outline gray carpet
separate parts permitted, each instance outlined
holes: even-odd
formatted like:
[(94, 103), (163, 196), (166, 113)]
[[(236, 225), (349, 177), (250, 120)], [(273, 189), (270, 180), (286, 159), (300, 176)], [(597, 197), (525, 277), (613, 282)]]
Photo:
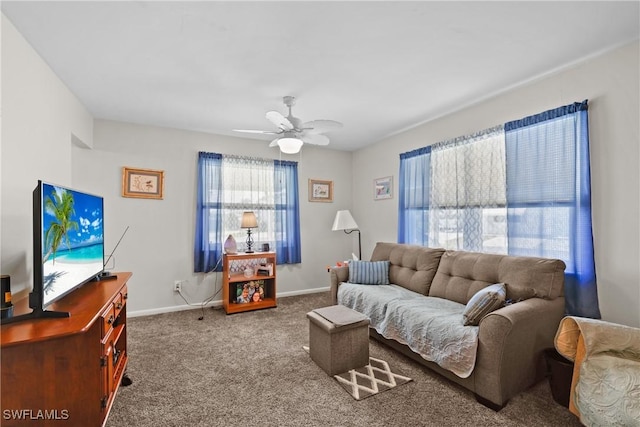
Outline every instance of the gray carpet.
[(120, 388), (107, 422), (107, 427), (168, 426), (379, 426), (581, 426), (576, 418), (563, 407), (553, 401), (548, 383), (544, 381), (512, 399), (502, 411), (495, 412), (477, 403), (471, 393), (372, 339), (370, 343), (370, 355), (385, 361), (413, 380), (408, 384), (360, 401), (355, 400), (331, 377), (314, 364), (302, 347), (308, 344), (308, 329), (306, 313), (312, 309), (328, 305), (328, 293), (278, 298), (278, 308), (228, 315), (219, 309), (205, 309), (204, 320), (198, 321), (202, 311), (194, 310), (128, 319), (129, 375), (133, 381), (132, 385)]

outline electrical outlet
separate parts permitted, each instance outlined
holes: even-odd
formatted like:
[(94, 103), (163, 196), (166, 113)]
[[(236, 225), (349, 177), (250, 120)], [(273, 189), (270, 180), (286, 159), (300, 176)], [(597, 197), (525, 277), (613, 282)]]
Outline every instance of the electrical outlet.
[(181, 292), (182, 288), (182, 281), (178, 280), (177, 280), (175, 281), (174, 282), (174, 292)]

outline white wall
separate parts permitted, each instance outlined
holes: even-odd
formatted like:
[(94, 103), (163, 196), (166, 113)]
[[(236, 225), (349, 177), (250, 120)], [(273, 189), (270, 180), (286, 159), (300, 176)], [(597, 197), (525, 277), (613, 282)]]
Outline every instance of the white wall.
[(1, 81), (2, 95), (1, 100), (2, 122), (0, 154), (0, 194), (1, 206), (0, 237), (1, 273), (11, 275), (12, 290), (19, 296), (27, 293), (32, 287), (32, 194), (39, 178), (60, 185), (71, 185), (71, 144), (92, 146), (93, 119), (85, 108), (33, 50), (11, 23), (2, 14), (1, 43)]
[[(279, 159), (279, 150), (268, 147), (268, 142), (117, 122), (96, 120), (94, 127), (94, 150), (73, 148), (73, 183), (79, 183), (105, 198), (105, 217), (106, 251), (110, 252), (126, 227), (131, 226), (115, 255), (117, 271), (131, 271), (135, 273), (129, 283), (130, 309), (135, 314), (146, 314), (183, 308), (185, 302), (172, 290), (174, 280), (188, 280), (182, 289), (189, 302), (201, 302), (220, 289), (222, 279), (220, 273), (193, 274), (193, 251), (198, 151)], [(283, 296), (327, 289), (329, 282), (325, 267), (350, 254), (350, 242), (338, 233), (330, 232), (336, 210), (349, 207), (351, 195), (351, 153), (309, 146), (305, 146), (300, 155), (282, 156), (283, 160), (299, 161), (299, 186), (302, 250), (302, 264), (277, 266), (277, 294)], [(121, 198), (121, 171), (123, 166), (165, 170), (164, 200)], [(320, 203), (308, 201), (308, 178), (334, 180), (334, 203)], [(220, 301), (220, 294), (213, 301)]]
[[(353, 195), (353, 213), (363, 231), (363, 257), (369, 256), (376, 241), (397, 241), (397, 201), (399, 154), (443, 140), (467, 134), (577, 101), (589, 99), (592, 187), (593, 229), (600, 310), (604, 320), (640, 327), (640, 216), (639, 139), (640, 95), (639, 44), (635, 42), (599, 57), (594, 58), (558, 73), (547, 76), (478, 104), (432, 121), (354, 153)], [(387, 175), (394, 175), (394, 199), (389, 201), (373, 201), (371, 194), (372, 180)]]

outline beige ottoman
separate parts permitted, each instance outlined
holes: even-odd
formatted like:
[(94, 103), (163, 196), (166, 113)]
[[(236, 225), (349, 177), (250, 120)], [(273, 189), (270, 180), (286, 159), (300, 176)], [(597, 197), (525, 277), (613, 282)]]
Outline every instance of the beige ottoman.
[(369, 320), (367, 316), (341, 305), (336, 305), (313, 310), (307, 314), (309, 321), (309, 352), (311, 359), (329, 375), (336, 375), (367, 365), (369, 361)]

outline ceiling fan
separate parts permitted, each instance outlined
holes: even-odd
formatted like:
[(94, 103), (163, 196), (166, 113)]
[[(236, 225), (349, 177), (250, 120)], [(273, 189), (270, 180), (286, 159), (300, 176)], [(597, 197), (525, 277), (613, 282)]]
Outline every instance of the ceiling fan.
[(295, 106), (295, 97), (291, 96), (283, 96), (283, 102), (288, 108), (288, 116), (286, 117), (276, 111), (267, 111), (266, 118), (278, 128), (274, 131), (250, 130), (234, 129), (234, 131), (239, 132), (272, 135), (278, 135), (275, 139), (271, 141), (269, 147), (273, 147), (278, 146), (282, 152), (289, 154), (297, 153), (304, 143), (319, 145), (328, 145), (330, 141), (324, 133), (342, 127), (342, 123), (331, 120), (315, 120), (303, 123), (299, 118), (293, 116), (291, 111), (294, 104)]

